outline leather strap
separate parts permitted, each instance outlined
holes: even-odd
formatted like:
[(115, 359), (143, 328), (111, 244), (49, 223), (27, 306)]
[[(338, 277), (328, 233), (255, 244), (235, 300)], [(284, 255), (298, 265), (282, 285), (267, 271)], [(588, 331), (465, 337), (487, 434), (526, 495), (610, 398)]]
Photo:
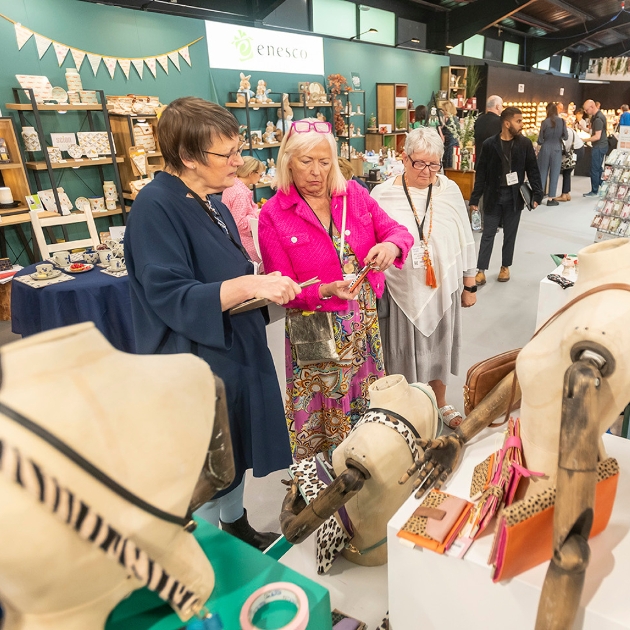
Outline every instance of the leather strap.
[[(553, 322), (561, 315), (577, 303), (587, 297), (600, 292), (610, 290), (615, 290), (630, 291), (630, 284), (624, 283), (608, 283), (590, 289), (576, 297), (563, 306), (550, 317), (534, 334), (531, 339), (533, 339)], [(504, 421), (500, 423), (493, 423), (489, 426), (500, 426), (509, 420), (511, 408), (516, 394), (517, 378), (516, 367), (514, 373), (511, 393)]]
[(188, 525), (189, 520), (184, 517), (168, 513), (148, 503), (119, 484), (105, 473), (84, 458), (67, 444), (44, 428), (13, 409), (0, 402), (0, 413), (39, 437), (49, 444), (106, 487), (130, 503), (160, 519), (182, 526)]

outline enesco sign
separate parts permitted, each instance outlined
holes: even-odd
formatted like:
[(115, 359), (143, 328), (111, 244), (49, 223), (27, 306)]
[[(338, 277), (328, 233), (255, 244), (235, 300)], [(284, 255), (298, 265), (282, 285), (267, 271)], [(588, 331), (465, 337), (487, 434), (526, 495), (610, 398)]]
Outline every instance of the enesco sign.
[(213, 68), (321, 75), (324, 73), (323, 41), (321, 37), (300, 35), (291, 33), (206, 21), (206, 29), (210, 67)]

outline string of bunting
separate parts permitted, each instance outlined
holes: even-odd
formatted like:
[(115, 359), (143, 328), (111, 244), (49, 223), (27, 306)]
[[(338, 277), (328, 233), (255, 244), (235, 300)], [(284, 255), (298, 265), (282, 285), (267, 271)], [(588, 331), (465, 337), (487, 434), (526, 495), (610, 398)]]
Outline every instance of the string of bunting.
[(21, 24), (0, 13), (0, 17), (8, 21), (14, 25), (18, 48), (20, 51), (32, 36), (34, 38), (39, 58), (40, 60), (52, 45), (60, 68), (70, 52), (78, 71), (87, 57), (95, 77), (102, 61), (113, 80), (116, 68), (118, 65), (128, 80), (131, 68), (134, 67), (140, 79), (142, 79), (145, 64), (155, 79), (157, 71), (157, 63), (161, 66), (167, 75), (169, 71), (169, 60), (180, 72), (180, 56), (191, 68), (192, 64), (188, 48), (204, 38), (200, 37), (180, 48), (162, 54), (145, 57), (128, 57), (108, 56), (82, 50), (62, 43), (42, 35), (25, 27)]

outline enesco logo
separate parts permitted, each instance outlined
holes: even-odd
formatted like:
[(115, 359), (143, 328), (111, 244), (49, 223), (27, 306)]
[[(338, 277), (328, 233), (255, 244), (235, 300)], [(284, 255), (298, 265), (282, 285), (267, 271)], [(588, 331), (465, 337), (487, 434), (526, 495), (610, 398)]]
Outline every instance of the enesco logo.
[(232, 43), (236, 47), (239, 54), (239, 61), (243, 62), (254, 58), (255, 53), (261, 57), (271, 57), (301, 59), (308, 59), (308, 53), (306, 50), (296, 47), (259, 44), (254, 48), (252, 45), (253, 39), (245, 30), (239, 30)]

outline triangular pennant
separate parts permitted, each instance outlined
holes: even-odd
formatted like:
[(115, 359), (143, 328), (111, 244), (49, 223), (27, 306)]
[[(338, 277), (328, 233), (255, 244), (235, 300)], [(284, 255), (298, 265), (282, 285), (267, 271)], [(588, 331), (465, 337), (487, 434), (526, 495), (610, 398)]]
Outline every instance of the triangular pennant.
[(34, 33), (17, 22), (15, 25), (15, 29), (18, 47), (19, 51)]
[(115, 71), (116, 69), (117, 60), (116, 58), (108, 57), (103, 57), (103, 61), (105, 64), (107, 68), (112, 79), (114, 78)]
[(168, 53), (168, 57), (178, 70), (180, 72), (179, 56), (177, 51), (174, 52), (170, 53)]
[(147, 66), (153, 75), (155, 78), (156, 76), (157, 68), (156, 59), (157, 58), (146, 58), (144, 60)]
[(161, 66), (164, 70), (167, 75), (168, 73), (168, 59), (167, 55), (161, 55), (156, 58), (157, 62), (160, 63)]
[(144, 60), (142, 59), (132, 59), (131, 62), (135, 68), (140, 78), (141, 80), (143, 76), (143, 70)]
[(62, 65), (65, 59), (69, 50), (69, 47), (57, 42), (53, 42), (53, 46), (56, 54), (59, 66), (63, 66)]
[(190, 67), (192, 65), (191, 62), (188, 46), (186, 46), (178, 51), (179, 53), (182, 57), (187, 63)]
[(74, 60), (76, 69), (79, 70), (86, 55), (87, 54), (83, 51), (71, 48), (70, 51), (72, 56)]
[(118, 63), (121, 68), (123, 71), (127, 79), (129, 79), (129, 75), (131, 66), (131, 60), (129, 59), (118, 59)]
[(35, 33), (34, 34), (39, 58), (40, 60), (48, 49), (52, 42), (51, 40)]
[(91, 53), (87, 53), (87, 55), (88, 59), (93, 71), (95, 77), (97, 74), (97, 72), (99, 68), (102, 57), (98, 55)]

